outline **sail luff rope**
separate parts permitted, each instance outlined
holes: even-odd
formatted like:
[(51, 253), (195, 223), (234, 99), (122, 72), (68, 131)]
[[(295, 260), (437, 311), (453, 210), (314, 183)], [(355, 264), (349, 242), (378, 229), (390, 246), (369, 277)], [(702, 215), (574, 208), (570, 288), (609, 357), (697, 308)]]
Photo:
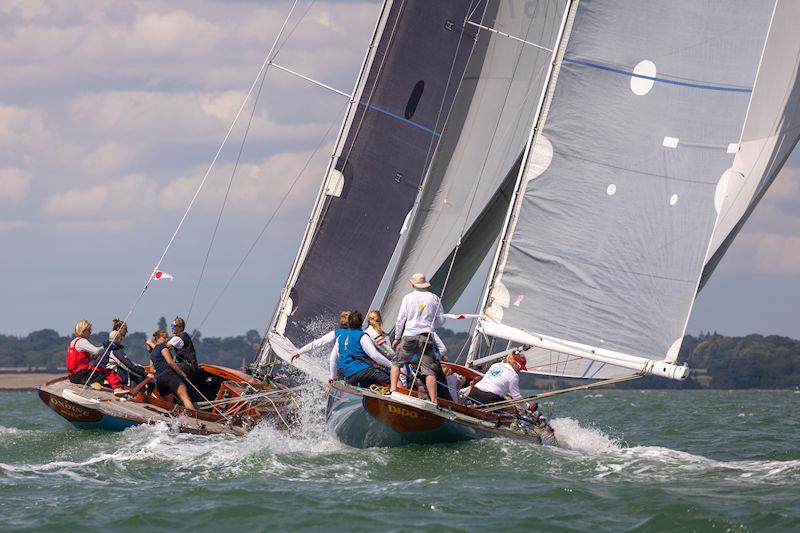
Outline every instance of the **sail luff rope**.
[[(134, 303), (126, 314), (123, 321), (126, 325), (145, 293), (154, 276), (158, 271), (166, 255), (194, 204), (230, 135), (239, 117), (263, 72), (266, 68), (273, 52), (299, 0), (294, 0), (291, 8), (281, 27), (277, 36), (261, 67), (237, 113), (198, 187), (163, 252), (140, 292)], [(85, 389), (96, 371), (97, 366), (93, 365), (91, 373), (80, 389)], [(99, 358), (101, 359), (107, 355), (110, 348), (110, 344)]]

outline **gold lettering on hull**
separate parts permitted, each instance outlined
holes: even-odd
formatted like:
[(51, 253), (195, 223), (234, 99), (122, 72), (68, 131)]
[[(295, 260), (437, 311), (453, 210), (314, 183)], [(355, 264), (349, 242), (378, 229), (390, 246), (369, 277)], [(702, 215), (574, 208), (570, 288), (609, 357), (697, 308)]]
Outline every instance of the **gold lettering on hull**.
[(93, 422), (101, 419), (102, 415), (74, 404), (66, 401), (53, 395), (51, 395), (49, 399), (50, 406), (59, 414), (68, 420)]
[(398, 414), (401, 416), (413, 418), (418, 418), (418, 413), (405, 408), (392, 405), (388, 405), (388, 411), (393, 414)]

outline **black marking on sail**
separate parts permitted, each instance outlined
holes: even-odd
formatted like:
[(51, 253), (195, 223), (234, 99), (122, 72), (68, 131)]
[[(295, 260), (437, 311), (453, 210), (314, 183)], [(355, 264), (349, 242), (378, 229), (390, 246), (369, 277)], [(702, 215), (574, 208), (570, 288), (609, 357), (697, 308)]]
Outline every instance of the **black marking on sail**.
[(407, 119), (411, 119), (413, 116), (416, 110), (424, 90), (425, 85), (424, 80), (419, 80), (413, 88), (409, 97), (408, 102), (405, 109), (404, 116)]

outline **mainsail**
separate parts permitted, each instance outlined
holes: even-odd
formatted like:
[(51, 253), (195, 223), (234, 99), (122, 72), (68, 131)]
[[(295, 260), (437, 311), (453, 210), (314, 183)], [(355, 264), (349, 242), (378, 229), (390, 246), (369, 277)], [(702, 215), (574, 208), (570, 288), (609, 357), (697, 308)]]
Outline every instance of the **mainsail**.
[(455, 302), (495, 242), (507, 210), (531, 126), (538, 110), (560, 30), (563, 25), (567, 3), (563, 0), (543, 0), (524, 6), (517, 2), (491, 2), (482, 22), (475, 51), (471, 57), (435, 154), (411, 222), (404, 236), (404, 243), (381, 307), (386, 325), (392, 324), (401, 300), (409, 288), (408, 279), (416, 271), (426, 272), (431, 278), (434, 292), (440, 293), (448, 274), (447, 289), (443, 295), (443, 304), (447, 309)]
[(412, 207), (474, 43), (474, 33), (464, 25), (472, 8), (478, 21), (484, 10), (463, 1), (394, 0), (385, 2), (372, 44), (337, 146), (334, 159), (316, 204), (303, 242), (285, 288), (274, 329), (299, 345), (318, 334), (321, 320), (328, 327), (340, 309), (365, 309), (373, 299), (397, 243), (401, 227)]
[[(770, 30), (776, 1), (594, 1), (574, 1), (543, 112), (536, 126), (502, 244), (494, 266), (477, 335), (493, 336), (533, 346), (527, 355), (529, 369), (542, 374), (603, 379), (633, 371), (681, 379), (687, 373), (674, 364), (706, 261), (711, 256), (720, 215), (730, 209), (729, 185), (743, 174), (739, 152), (750, 135), (763, 135), (748, 116), (748, 109), (758, 105), (757, 78), (781, 67), (795, 72), (796, 59), (784, 49), (772, 59), (779, 64), (759, 71), (762, 55), (777, 34)], [(785, 113), (764, 103), (759, 109), (772, 112), (770, 120)], [(747, 211), (755, 196), (740, 203), (739, 212)], [(780, 155), (773, 163), (770, 172), (778, 171)]]

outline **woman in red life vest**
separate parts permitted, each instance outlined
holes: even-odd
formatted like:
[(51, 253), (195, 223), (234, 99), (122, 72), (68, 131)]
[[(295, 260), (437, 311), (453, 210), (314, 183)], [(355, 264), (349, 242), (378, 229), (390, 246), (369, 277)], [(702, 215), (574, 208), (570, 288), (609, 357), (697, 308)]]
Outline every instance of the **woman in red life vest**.
[(116, 391), (124, 391), (120, 378), (111, 370), (90, 364), (92, 358), (102, 355), (104, 349), (93, 345), (88, 339), (92, 330), (92, 324), (85, 320), (79, 320), (75, 327), (76, 338), (70, 342), (66, 360), (69, 381), (76, 384), (84, 384), (101, 383), (105, 380)]

